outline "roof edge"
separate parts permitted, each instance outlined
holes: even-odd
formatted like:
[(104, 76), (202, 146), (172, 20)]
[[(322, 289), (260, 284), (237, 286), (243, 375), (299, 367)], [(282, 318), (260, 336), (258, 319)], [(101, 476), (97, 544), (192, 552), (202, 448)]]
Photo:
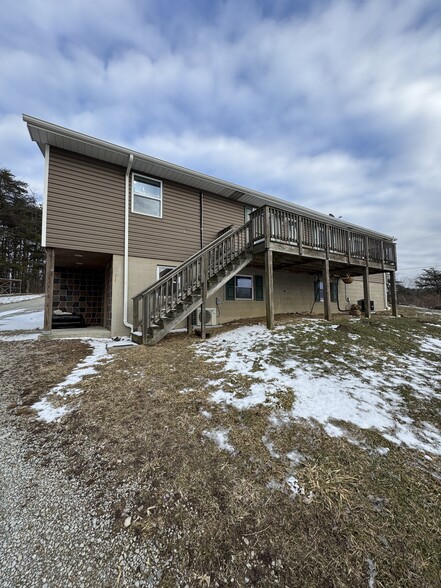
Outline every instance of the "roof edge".
[[(33, 128), (89, 145), (120, 155), (127, 155), (127, 161), (132, 154), (135, 159), (150, 163), (193, 179), (211, 183), (215, 187), (230, 190), (235, 193), (239, 192), (261, 201), (260, 206), (266, 204), (286, 209), (298, 214), (311, 217), (319, 221), (343, 228), (359, 231), (377, 238), (396, 241), (395, 237), (380, 233), (362, 226), (336, 219), (325, 214), (293, 203), (289, 201), (224, 180), (175, 164), (160, 159), (77, 131), (23, 113), (23, 121), (27, 124), (31, 139), (37, 143), (44, 154), (44, 145), (39, 143), (33, 136), (31, 129)], [(238, 201), (243, 201), (241, 196)]]

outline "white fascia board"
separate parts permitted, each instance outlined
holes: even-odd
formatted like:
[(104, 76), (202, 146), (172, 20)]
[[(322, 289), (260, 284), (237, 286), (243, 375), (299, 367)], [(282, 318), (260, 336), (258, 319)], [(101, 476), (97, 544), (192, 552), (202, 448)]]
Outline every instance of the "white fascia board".
[(46, 247), (47, 219), (48, 190), (49, 170), (50, 146), (49, 144), (46, 144), (44, 153), (45, 159), (45, 173), (44, 177), (43, 198), (42, 218), (42, 222), (41, 243), (42, 247)]

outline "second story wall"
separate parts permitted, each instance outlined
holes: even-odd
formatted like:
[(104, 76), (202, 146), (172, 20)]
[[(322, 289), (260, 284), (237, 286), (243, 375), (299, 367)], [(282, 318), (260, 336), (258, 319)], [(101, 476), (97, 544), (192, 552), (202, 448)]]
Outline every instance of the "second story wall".
[(51, 147), (50, 152), (48, 186), (47, 217), (47, 246), (115, 254), (123, 254), (124, 248), (124, 169), (107, 163)]
[[(47, 246), (122, 255), (124, 250), (125, 168), (67, 151), (52, 147), (50, 151), (47, 212)], [(197, 189), (163, 180), (163, 210), (162, 219), (129, 212), (129, 255), (133, 256), (181, 262), (201, 248), (201, 196)], [(203, 225), (202, 236), (204, 245), (216, 238), (218, 231), (230, 225), (240, 226), (244, 221), (244, 204), (205, 192), (203, 196), (202, 211)]]

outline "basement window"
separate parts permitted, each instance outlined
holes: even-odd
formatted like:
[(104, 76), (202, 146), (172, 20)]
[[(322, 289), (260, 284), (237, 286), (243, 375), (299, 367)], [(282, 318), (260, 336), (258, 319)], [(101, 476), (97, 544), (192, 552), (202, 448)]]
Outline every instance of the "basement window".
[(132, 212), (155, 217), (162, 218), (162, 182), (158, 180), (135, 174), (133, 174), (132, 181)]
[(226, 283), (226, 293), (225, 300), (263, 300), (263, 276), (260, 275), (252, 276), (237, 275)]

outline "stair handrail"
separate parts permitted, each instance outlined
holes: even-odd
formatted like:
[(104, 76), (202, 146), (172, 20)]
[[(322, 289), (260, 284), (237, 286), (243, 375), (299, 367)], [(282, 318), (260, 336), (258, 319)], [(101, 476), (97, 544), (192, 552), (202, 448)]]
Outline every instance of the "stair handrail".
[(164, 282), (173, 277), (181, 271), (185, 265), (189, 264), (203, 255), (210, 249), (218, 244), (238, 230), (242, 229), (244, 225), (243, 225), (237, 229), (232, 228), (215, 239), (177, 266), (171, 271), (161, 278), (157, 280), (149, 286), (132, 297), (134, 301), (138, 300), (148, 293), (151, 290), (159, 286)]

